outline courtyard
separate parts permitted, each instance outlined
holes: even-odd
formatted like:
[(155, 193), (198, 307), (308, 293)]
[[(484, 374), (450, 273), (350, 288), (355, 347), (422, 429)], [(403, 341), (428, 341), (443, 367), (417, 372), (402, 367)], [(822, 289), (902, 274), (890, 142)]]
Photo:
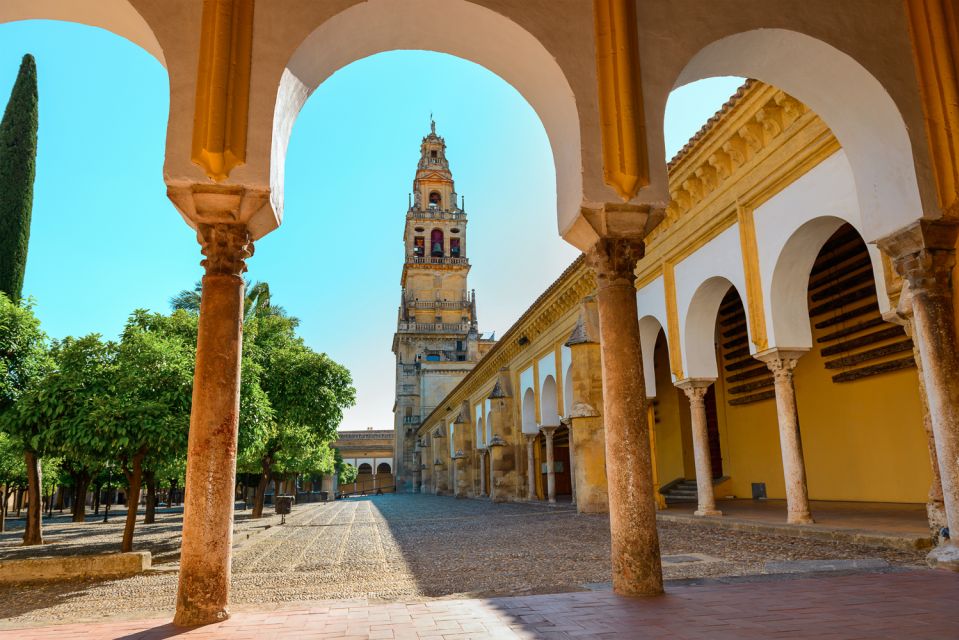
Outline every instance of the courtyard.
[[(369, 611), (419, 603), (429, 609), (455, 606), (445, 602), (569, 593), (582, 598), (608, 598), (610, 573), (609, 523), (606, 515), (577, 514), (572, 507), (525, 503), (494, 503), (406, 493), (300, 505), (282, 526), (275, 515), (251, 521), (245, 511), (236, 512), (232, 586), (233, 610), (259, 616), (264, 610), (313, 611), (344, 603)], [(689, 522), (659, 522), (665, 577), (673, 589), (750, 580), (773, 580), (826, 575), (817, 569), (844, 569), (827, 575), (854, 575), (876, 583), (906, 571), (917, 580), (936, 580), (934, 573), (922, 568), (924, 551), (887, 549), (834, 540), (807, 539), (710, 527)], [(137, 549), (154, 553), (154, 570), (128, 579), (7, 585), (0, 589), (5, 605), (1, 629), (126, 620), (169, 620), (176, 590), (181, 513), (159, 513), (156, 524), (142, 527)], [(41, 548), (18, 547), (18, 530), (3, 533), (0, 559), (42, 554), (103, 552), (117, 548), (123, 519), (119, 510), (107, 525), (92, 517), (80, 525), (58, 519), (47, 527), (48, 543)]]

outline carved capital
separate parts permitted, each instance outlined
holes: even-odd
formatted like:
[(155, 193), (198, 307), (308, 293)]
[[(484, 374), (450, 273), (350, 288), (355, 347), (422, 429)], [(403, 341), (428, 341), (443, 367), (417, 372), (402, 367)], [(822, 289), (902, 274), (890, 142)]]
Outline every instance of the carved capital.
[(197, 236), (202, 248), (201, 251), (205, 258), (201, 263), (205, 270), (207, 275), (240, 275), (246, 271), (246, 259), (252, 257), (254, 250), (252, 239), (246, 226), (241, 224), (201, 224), (197, 224)]
[(678, 382), (674, 385), (683, 390), (688, 399), (691, 406), (695, 408), (703, 407), (705, 402), (705, 396), (710, 386), (715, 381), (712, 379), (698, 379), (691, 378)]
[(773, 374), (775, 381), (791, 381), (793, 376), (793, 372), (798, 363), (799, 359), (806, 353), (806, 349), (782, 349), (774, 348), (763, 352), (757, 353), (754, 357), (765, 363), (769, 369)]
[(559, 428), (559, 425), (549, 425), (545, 426), (541, 426), (540, 429), (545, 436), (547, 441), (551, 441), (554, 437), (555, 433)]
[(598, 289), (616, 285), (634, 286), (636, 264), (644, 255), (644, 243), (640, 240), (628, 238), (600, 238), (587, 253), (587, 258), (590, 268), (594, 271)]
[(880, 248), (889, 256), (896, 271), (908, 284), (913, 296), (951, 296), (951, 274), (956, 261), (955, 247), (959, 226), (956, 222), (939, 220), (934, 221), (920, 220), (901, 231), (878, 241)]

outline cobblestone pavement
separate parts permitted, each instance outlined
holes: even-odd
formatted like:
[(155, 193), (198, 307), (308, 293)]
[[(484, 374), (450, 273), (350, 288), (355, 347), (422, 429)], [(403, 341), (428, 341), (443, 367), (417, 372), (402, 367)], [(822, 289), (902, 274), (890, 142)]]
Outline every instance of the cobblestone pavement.
[(616, 596), (608, 591), (483, 599), (437, 600), (414, 603), (371, 604), (364, 601), (341, 601), (318, 603), (310, 607), (252, 612), (240, 611), (224, 623), (187, 630), (175, 628), (165, 619), (85, 625), (75, 624), (17, 631), (17, 640), (158, 640), (175, 636), (195, 640), (246, 640), (346, 638), (435, 640), (540, 638), (554, 640), (584, 638), (755, 640), (776, 637), (837, 640), (889, 638), (919, 640), (959, 637), (959, 623), (953, 611), (959, 595), (959, 583), (954, 574), (923, 569), (896, 573), (806, 577), (793, 580), (774, 575), (730, 584), (710, 583), (692, 586), (670, 586), (663, 597), (630, 599)]
[[(232, 603), (260, 607), (283, 603), (355, 599), (365, 602), (414, 602), (432, 598), (508, 596), (568, 592), (610, 580), (608, 519), (601, 515), (580, 515), (567, 505), (553, 508), (535, 504), (503, 504), (416, 495), (388, 495), (298, 506), (285, 526), (273, 526), (238, 544), (234, 557)], [(874, 559), (900, 566), (921, 566), (923, 552), (888, 551), (842, 543), (721, 530), (680, 523), (660, 523), (665, 577), (673, 579), (760, 574), (766, 562), (817, 559)], [(4, 604), (0, 629), (55, 622), (99, 619), (104, 616), (161, 617), (171, 612), (176, 588), (175, 564), (160, 564), (161, 571), (122, 580), (82, 581), (40, 585), (11, 585), (0, 588), (0, 599)], [(111, 534), (119, 544), (119, 529), (112, 534), (97, 527), (112, 526), (92, 522), (67, 526), (61, 540), (54, 525), (48, 533), (50, 552), (62, 544), (100, 548)], [(178, 544), (179, 514), (165, 514), (155, 526), (140, 526), (136, 548), (162, 548), (165, 559), (172, 558), (169, 546)], [(10, 537), (0, 548), (0, 558), (24, 553)], [(240, 518), (236, 527), (243, 533), (265, 525)], [(153, 527), (163, 533), (147, 533)]]

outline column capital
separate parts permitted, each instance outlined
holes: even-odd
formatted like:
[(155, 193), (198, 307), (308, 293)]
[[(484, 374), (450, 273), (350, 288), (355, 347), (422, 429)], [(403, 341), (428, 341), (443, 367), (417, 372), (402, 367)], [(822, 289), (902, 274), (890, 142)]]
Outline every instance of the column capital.
[(537, 434), (525, 433), (523, 434), (527, 444), (531, 446), (535, 440), (537, 436)]
[(959, 234), (959, 223), (952, 220), (919, 220), (904, 229), (877, 241), (881, 250), (889, 256), (897, 273), (907, 281), (913, 295), (951, 296), (950, 286), (952, 270), (956, 262), (956, 241)]
[(547, 439), (552, 439), (555, 433), (559, 429), (559, 425), (545, 425), (540, 427), (540, 431), (544, 434)]
[(754, 354), (755, 358), (765, 363), (775, 377), (786, 376), (791, 377), (793, 371), (797, 365), (799, 360), (808, 350), (804, 348), (773, 348)]
[(689, 378), (673, 383), (676, 387), (684, 391), (690, 403), (703, 403), (704, 399), (709, 387), (716, 381), (712, 378)]
[(645, 245), (641, 239), (629, 237), (605, 237), (598, 240), (586, 253), (587, 261), (596, 276), (598, 290), (611, 286), (622, 285), (634, 286), (636, 264), (644, 255)]
[(251, 236), (245, 225), (217, 223), (213, 224), (202, 223), (197, 225), (197, 238), (202, 247), (201, 251), (205, 258), (201, 263), (205, 270), (207, 275), (232, 275), (239, 276), (247, 270), (245, 261), (253, 255), (254, 248)]

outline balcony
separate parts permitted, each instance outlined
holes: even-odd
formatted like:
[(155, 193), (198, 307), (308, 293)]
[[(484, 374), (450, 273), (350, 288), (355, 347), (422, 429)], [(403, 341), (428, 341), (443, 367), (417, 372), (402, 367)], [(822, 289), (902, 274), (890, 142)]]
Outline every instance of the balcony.
[(409, 209), (407, 215), (409, 219), (443, 220), (464, 221), (467, 219), (467, 214), (463, 211), (456, 211), (436, 209), (425, 209), (423, 210)]
[(420, 422), (420, 416), (405, 416), (403, 421), (404, 425), (418, 425)]
[(430, 323), (400, 322), (398, 325), (398, 332), (417, 333), (438, 333), (465, 334), (470, 331), (470, 322), (452, 323)]
[(405, 301), (407, 306), (416, 309), (427, 310), (431, 309), (442, 310), (459, 310), (468, 308), (470, 305), (470, 300), (448, 301), (426, 300), (408, 299)]
[(408, 264), (421, 265), (444, 265), (449, 266), (451, 265), (464, 266), (469, 264), (467, 258), (459, 257), (429, 257), (407, 256), (406, 263)]

